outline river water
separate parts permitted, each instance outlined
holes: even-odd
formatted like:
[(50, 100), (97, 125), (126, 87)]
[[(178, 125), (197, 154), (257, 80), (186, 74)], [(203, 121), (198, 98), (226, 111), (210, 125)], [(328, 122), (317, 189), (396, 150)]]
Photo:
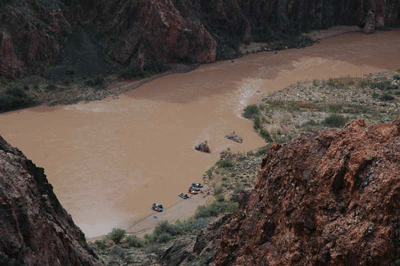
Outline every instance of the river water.
[[(228, 147), (235, 151), (247, 151), (265, 145), (264, 141), (253, 132), (251, 121), (240, 118), (240, 113), (247, 104), (256, 101), (262, 94), (282, 89), (291, 84), (301, 81), (351, 75), (359, 77), (366, 73), (400, 69), (400, 30), (395, 30), (367, 35), (357, 32), (349, 33), (323, 40), (319, 43), (304, 49), (254, 54), (233, 61), (224, 61), (202, 66), (191, 73), (166, 75), (115, 99), (65, 106), (32, 108), (0, 115), (0, 134), (11, 144), (21, 149), (27, 157), (39, 166), (43, 167), (60, 201), (88, 237), (106, 234), (115, 226), (124, 226), (151, 213), (150, 207), (153, 202), (162, 203), (166, 208), (180, 201), (176, 194), (186, 191), (191, 182), (201, 182), (203, 173), (218, 160), (220, 151)], [(212, 150), (212, 155), (194, 151), (193, 147), (202, 140), (207, 140)], [(223, 136), (234, 131), (245, 139), (242, 145), (228, 140)]]

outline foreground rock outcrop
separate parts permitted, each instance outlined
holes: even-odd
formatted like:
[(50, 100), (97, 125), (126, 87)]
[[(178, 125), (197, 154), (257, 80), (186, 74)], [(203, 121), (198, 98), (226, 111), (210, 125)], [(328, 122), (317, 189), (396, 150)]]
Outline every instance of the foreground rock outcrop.
[(399, 265), (400, 261), (400, 167), (400, 119), (390, 123), (368, 126), (365, 121), (360, 119), (348, 123), (343, 130), (331, 129), (304, 134), (296, 140), (282, 145), (272, 145), (258, 173), (258, 179), (254, 189), (248, 194), (242, 193), (240, 197), (240, 212), (236, 214), (225, 224), (220, 243), (213, 260), (214, 265)]
[(88, 247), (83, 233), (74, 223), (71, 217), (61, 205), (53, 191), (52, 185), (48, 181), (42, 168), (38, 168), (17, 149), (9, 145), (4, 139), (0, 137), (0, 218), (1, 222), (0, 231), (0, 265), (58, 266), (79, 265), (86, 266), (102, 264), (92, 250)]

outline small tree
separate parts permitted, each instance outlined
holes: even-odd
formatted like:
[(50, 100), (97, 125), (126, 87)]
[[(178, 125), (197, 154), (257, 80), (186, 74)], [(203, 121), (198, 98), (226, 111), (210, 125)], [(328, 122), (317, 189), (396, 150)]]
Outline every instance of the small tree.
[(108, 234), (109, 238), (116, 244), (119, 244), (121, 240), (125, 237), (126, 233), (126, 231), (122, 229), (117, 228), (113, 228), (112, 232)]
[(129, 247), (143, 247), (144, 245), (144, 241), (136, 236), (135, 235), (131, 235), (126, 237), (126, 241)]

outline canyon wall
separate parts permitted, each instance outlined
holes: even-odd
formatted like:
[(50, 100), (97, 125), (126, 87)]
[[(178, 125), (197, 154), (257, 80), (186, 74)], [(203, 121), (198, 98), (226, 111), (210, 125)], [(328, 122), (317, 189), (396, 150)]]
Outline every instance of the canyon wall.
[(248, 41), (271, 41), (302, 31), (325, 28), (335, 25), (365, 25), (368, 12), (377, 27), (399, 24), (400, 0), (268, 0), (214, 0), (210, 1), (190, 0), (61, 0), (53, 1), (21, 0), (4, 0), (0, 5), (0, 75), (12, 78), (28, 73), (41, 73), (51, 64), (55, 64), (62, 53), (67, 40), (71, 37), (77, 25), (85, 26), (84, 30), (92, 37), (93, 46), (100, 50), (106, 59), (121, 65), (134, 75), (144, 71), (155, 72), (162, 70), (168, 62), (209, 63), (219, 59), (233, 58), (238, 55), (237, 48), (240, 43)]
[(398, 174), (400, 170), (400, 119), (390, 123), (368, 126), (365, 121), (360, 119), (348, 123), (343, 130), (331, 129), (303, 134), (300, 138), (285, 144), (273, 144), (262, 163), (255, 188), (248, 193), (242, 193), (240, 197), (240, 211), (225, 223), (219, 245), (213, 260), (214, 265), (400, 265), (400, 179)]
[(83, 233), (74, 223), (71, 217), (61, 205), (53, 191), (52, 185), (48, 181), (42, 168), (38, 168), (17, 149), (9, 145), (4, 139), (0, 137), (0, 215), (1, 219), (0, 234), (0, 265), (7, 266), (21, 265), (40, 266), (66, 266), (71, 265), (78, 266), (103, 265), (87, 244)]

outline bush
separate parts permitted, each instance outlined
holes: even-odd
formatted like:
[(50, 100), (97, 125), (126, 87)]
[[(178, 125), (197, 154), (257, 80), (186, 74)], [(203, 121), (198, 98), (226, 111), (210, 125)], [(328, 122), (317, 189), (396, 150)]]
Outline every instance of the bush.
[(378, 88), (379, 90), (383, 90), (391, 84), (391, 81), (384, 79), (386, 80), (379, 79), (375, 79), (377, 80), (364, 80), (360, 82), (360, 86), (363, 87)]
[(216, 194), (216, 199), (218, 202), (222, 202), (226, 200), (225, 199), (223, 195), (222, 194), (218, 194), (217, 196)]
[(88, 86), (95, 87), (104, 87), (104, 77), (102, 75), (98, 75), (93, 77), (92, 77), (87, 80), (86, 83)]
[(149, 243), (164, 243), (169, 241), (175, 237), (181, 235), (193, 234), (197, 234), (204, 228), (209, 225), (212, 219), (208, 218), (192, 218), (182, 222), (178, 221), (174, 224), (171, 224), (167, 221), (163, 221), (158, 223), (151, 235), (146, 235), (145, 238)]
[(126, 237), (126, 241), (129, 247), (143, 247), (144, 245), (144, 241), (136, 236), (135, 235), (131, 235)]
[(259, 157), (262, 156), (266, 155), (269, 150), (270, 146), (269, 144), (267, 145), (262, 147), (258, 149), (256, 153), (255, 152), (255, 156)]
[(269, 142), (273, 142), (273, 140), (270, 134), (267, 130), (263, 129), (261, 129), (259, 133), (261, 137), (265, 140)]
[(217, 162), (217, 164), (219, 167), (226, 168), (230, 168), (234, 166), (233, 161), (227, 158), (222, 160), (221, 160)]
[(104, 249), (106, 248), (106, 244), (105, 240), (97, 240), (96, 239), (95, 244), (99, 249)]
[(0, 92), (0, 112), (4, 112), (35, 105), (36, 103), (37, 102), (22, 89), (20, 88), (9, 88), (4, 92)]
[(253, 123), (253, 128), (256, 130), (260, 129), (262, 124), (261, 125), (261, 120), (257, 114), (254, 118)]
[(248, 119), (252, 119), (254, 116), (259, 114), (260, 112), (260, 111), (257, 105), (253, 104), (254, 105), (249, 105), (245, 108), (243, 113), (242, 116)]
[(47, 91), (55, 91), (57, 88), (57, 86), (53, 83), (49, 83), (46, 88)]
[(121, 240), (125, 237), (126, 233), (126, 231), (122, 229), (117, 228), (113, 228), (111, 233), (108, 234), (109, 239), (111, 239), (115, 244), (119, 244)]
[(217, 186), (215, 184), (213, 188), (214, 194), (216, 196), (222, 193), (222, 186)]
[(391, 101), (395, 100), (395, 97), (389, 94), (384, 94), (380, 96), (379, 99), (379, 100), (384, 101)]
[(238, 209), (238, 204), (230, 201), (226, 201), (220, 202), (217, 201), (207, 206), (198, 206), (194, 216), (196, 218), (200, 218), (215, 217), (222, 213), (229, 213), (236, 212)]
[(113, 256), (117, 256), (122, 258), (125, 257), (125, 253), (119, 246), (115, 246), (111, 249), (109, 254)]
[(210, 178), (212, 175), (212, 170), (210, 169), (206, 171), (206, 175)]
[(329, 127), (343, 127), (347, 122), (347, 118), (341, 115), (333, 114), (332, 114), (323, 121), (323, 125), (324, 124)]
[[(235, 202), (237, 201), (237, 197), (240, 191), (241, 191), (245, 188), (243, 186), (239, 184), (239, 185), (236, 186), (231, 196), (230, 200)], [(269, 149), (269, 146), (268, 147)]]

